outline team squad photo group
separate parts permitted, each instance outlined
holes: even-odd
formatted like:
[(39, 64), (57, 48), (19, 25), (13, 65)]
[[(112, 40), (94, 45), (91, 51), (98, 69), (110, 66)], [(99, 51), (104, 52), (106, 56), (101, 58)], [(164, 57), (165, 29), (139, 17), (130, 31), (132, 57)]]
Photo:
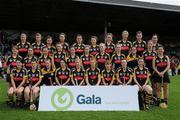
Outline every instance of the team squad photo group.
[(41, 34), (36, 32), (34, 44), (29, 43), (27, 34), (21, 32), (19, 44), (12, 46), (12, 54), (5, 59), (3, 63), (4, 69), (5, 67), (4, 74), (6, 75), (6, 79), (8, 83), (7, 98), (7, 105), (11, 108), (20, 108), (34, 110), (38, 107), (40, 88), (40, 86), (114, 86), (126, 86), (130, 85), (137, 87), (139, 104), (140, 110), (148, 110), (154, 106), (158, 106), (162, 108), (168, 108), (168, 98), (170, 78), (169, 79), (168, 71), (170, 67), (170, 62), (169, 58), (165, 53), (164, 46), (158, 43), (158, 34), (153, 34), (150, 40), (143, 41), (143, 35), (141, 31), (136, 32), (135, 40), (128, 40), (129, 32), (125, 30), (122, 33), (122, 39), (115, 44), (113, 40), (113, 33), (107, 33), (104, 42), (97, 44), (98, 38), (97, 36), (91, 36), (89, 45), (83, 44), (83, 37), (80, 33), (76, 37), (76, 42), (70, 46), (66, 37), (66, 33), (60, 33), (58, 42), (54, 44), (52, 36), (44, 36), (47, 40), (43, 43)]

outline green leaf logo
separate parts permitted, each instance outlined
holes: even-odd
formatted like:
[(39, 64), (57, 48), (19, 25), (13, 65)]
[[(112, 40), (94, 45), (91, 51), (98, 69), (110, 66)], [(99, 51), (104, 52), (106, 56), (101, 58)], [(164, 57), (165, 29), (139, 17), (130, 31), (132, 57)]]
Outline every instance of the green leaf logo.
[(56, 90), (53, 94), (51, 98), (51, 103), (54, 108), (59, 111), (67, 110), (72, 104), (73, 102), (73, 95), (71, 91), (69, 89), (65, 88), (60, 88)]

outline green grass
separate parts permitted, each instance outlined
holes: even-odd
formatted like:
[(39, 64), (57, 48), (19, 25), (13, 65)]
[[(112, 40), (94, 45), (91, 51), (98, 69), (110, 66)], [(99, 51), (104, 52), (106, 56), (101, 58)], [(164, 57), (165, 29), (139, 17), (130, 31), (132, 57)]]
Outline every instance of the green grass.
[(180, 118), (178, 118), (180, 114), (180, 76), (176, 76), (171, 78), (170, 91), (169, 105), (168, 109), (161, 109), (157, 107), (153, 107), (150, 111), (130, 112), (122, 112), (112, 111), (104, 112), (106, 111), (90, 112), (91, 111), (83, 112), (44, 112), (32, 111), (17, 109), (8, 109), (5, 103), (6, 99), (7, 83), (3, 81), (0, 81), (0, 119), (11, 120), (38, 120), (49, 120), (51, 119), (56, 120), (60, 120), (64, 119), (69, 120), (73, 119), (86, 120), (94, 120), (92, 119), (99, 120), (116, 120), (114, 119), (120, 120), (118, 119), (127, 120), (156, 120), (154, 119), (161, 120), (168, 120), (172, 119), (176, 120), (180, 119)]

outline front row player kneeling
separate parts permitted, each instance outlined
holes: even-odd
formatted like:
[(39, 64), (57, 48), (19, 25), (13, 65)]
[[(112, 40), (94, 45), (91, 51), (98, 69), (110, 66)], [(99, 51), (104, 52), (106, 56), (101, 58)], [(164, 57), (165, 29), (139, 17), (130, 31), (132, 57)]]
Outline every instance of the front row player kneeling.
[(117, 70), (116, 75), (117, 81), (118, 81), (120, 85), (131, 85), (132, 83), (133, 74), (133, 70), (127, 66), (127, 61), (125, 60), (121, 60), (121, 67)]
[(24, 91), (25, 104), (25, 108), (26, 107), (28, 108), (29, 106), (31, 110), (35, 110), (37, 106), (37, 105), (34, 104), (37, 103), (38, 103), (38, 98), (40, 90), (40, 84), (42, 80), (42, 75), (40, 70), (38, 70), (37, 65), (37, 64), (34, 60), (32, 63), (32, 69), (29, 70), (27, 74), (28, 78), (27, 83), (27, 85)]
[(138, 65), (134, 70), (134, 81), (137, 87), (139, 92), (138, 93), (139, 97), (139, 101), (140, 109), (144, 109), (145, 108), (147, 110), (151, 109), (149, 107), (152, 97), (152, 89), (150, 85), (148, 85), (149, 79), (149, 74), (150, 76), (148, 68), (147, 69), (144, 65), (144, 60), (141, 58), (139, 58), (138, 61)]
[(11, 85), (8, 91), (8, 99), (7, 103), (9, 107), (14, 107), (14, 94), (16, 97), (16, 107), (23, 107), (23, 96), (24, 86), (26, 79), (26, 71), (27, 73), (26, 69), (23, 68), (22, 65), (21, 61), (18, 60), (17, 63), (17, 67), (11, 71)]
[(76, 66), (75, 69), (72, 70), (71, 80), (73, 85), (80, 86), (86, 85), (85, 84), (85, 70), (83, 69), (82, 62), (78, 57), (77, 59), (75, 59)]

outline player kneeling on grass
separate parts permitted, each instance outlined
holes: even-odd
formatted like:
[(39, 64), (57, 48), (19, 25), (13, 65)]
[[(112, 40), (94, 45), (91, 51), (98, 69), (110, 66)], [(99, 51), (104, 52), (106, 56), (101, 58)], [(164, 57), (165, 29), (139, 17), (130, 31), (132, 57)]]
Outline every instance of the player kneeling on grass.
[(96, 61), (93, 57), (90, 61), (91, 64), (90, 69), (89, 67), (86, 71), (86, 81), (87, 85), (99, 85), (101, 81), (101, 77), (99, 67), (98, 69), (96, 65)]
[(127, 67), (127, 61), (125, 60), (121, 60), (121, 66), (123, 67), (118, 68), (116, 75), (117, 81), (122, 85), (130, 85), (132, 83), (133, 71), (131, 68)]
[(152, 89), (150, 85), (148, 85), (149, 79), (149, 72), (148, 68), (145, 67), (144, 64), (145, 66), (143, 58), (139, 58), (138, 61), (138, 65), (134, 70), (134, 81), (137, 86), (139, 93), (138, 92), (139, 97), (139, 101), (140, 109), (144, 109), (144, 106), (146, 110), (147, 110), (151, 109), (149, 108), (150, 102), (152, 98)]
[(115, 82), (115, 73), (113, 69), (112, 71), (112, 65), (110, 60), (107, 60), (105, 63), (105, 69), (102, 71), (101, 75), (103, 84), (102, 82), (102, 84), (106, 86), (113, 85), (114, 82), (115, 84), (114, 80)]
[(42, 79), (42, 75), (40, 70), (38, 70), (37, 65), (37, 64), (34, 60), (32, 63), (32, 67), (27, 73), (28, 78), (27, 81), (27, 85), (24, 91), (25, 105), (23, 105), (27, 108), (30, 107), (30, 109), (34, 110), (36, 109), (36, 105), (33, 103), (38, 103), (37, 101), (39, 94), (40, 88), (40, 84)]
[(8, 91), (8, 99), (9, 99), (7, 103), (9, 107), (13, 107), (14, 105), (13, 98), (15, 94), (16, 96), (16, 107), (23, 107), (23, 102), (22, 100), (23, 96), (24, 86), (26, 78), (26, 71), (27, 73), (26, 69), (24, 69), (22, 68), (22, 64), (18, 59), (17, 63), (17, 67), (14, 69), (12, 71), (10, 77), (11, 75), (11, 86)]

